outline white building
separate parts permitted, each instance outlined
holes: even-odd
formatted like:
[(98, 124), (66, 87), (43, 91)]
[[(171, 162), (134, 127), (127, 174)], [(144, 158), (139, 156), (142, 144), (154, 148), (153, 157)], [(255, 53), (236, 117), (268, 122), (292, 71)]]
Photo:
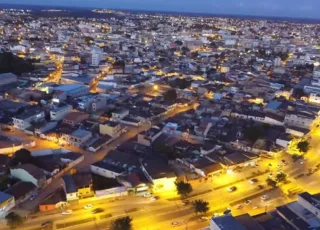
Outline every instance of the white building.
[(320, 104), (320, 94), (315, 93), (311, 93), (309, 97), (309, 103)]
[(63, 105), (54, 105), (54, 107), (50, 112), (50, 119), (56, 121), (62, 120), (64, 117), (66, 115), (71, 112), (72, 112), (73, 109), (71, 105), (65, 104)]
[(44, 120), (45, 116), (44, 111), (35, 109), (31, 109), (33, 110), (25, 111), (25, 112), (14, 117), (13, 116), (13, 120), (14, 128), (17, 129), (24, 130), (31, 126), (31, 122), (38, 122)]
[(99, 66), (99, 64), (102, 59), (102, 53), (101, 49), (97, 47), (93, 47), (91, 50), (91, 65), (94, 66)]
[(284, 123), (289, 126), (291, 126), (303, 128), (309, 129), (315, 117), (314, 115), (307, 112), (287, 112), (287, 114), (285, 116)]

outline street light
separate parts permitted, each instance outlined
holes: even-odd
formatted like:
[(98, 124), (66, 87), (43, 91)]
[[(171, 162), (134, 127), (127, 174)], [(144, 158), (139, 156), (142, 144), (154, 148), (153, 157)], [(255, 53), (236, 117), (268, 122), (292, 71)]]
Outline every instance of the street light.
[(158, 90), (159, 86), (158, 88), (158, 85), (154, 85), (153, 88), (154, 90)]

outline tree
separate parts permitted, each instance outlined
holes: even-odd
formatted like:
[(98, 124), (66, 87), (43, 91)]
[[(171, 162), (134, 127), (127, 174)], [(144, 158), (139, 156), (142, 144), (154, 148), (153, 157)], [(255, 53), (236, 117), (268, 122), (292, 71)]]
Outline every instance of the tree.
[(6, 73), (11, 72), (15, 74), (19, 75), (26, 72), (32, 72), (34, 69), (34, 67), (31, 62), (18, 57), (9, 52), (2, 52), (4, 53), (0, 53), (0, 73)]
[(276, 188), (277, 186), (277, 182), (269, 178), (266, 180), (267, 185), (273, 188)]
[(195, 213), (198, 214), (198, 213), (205, 214), (208, 210), (209, 212), (209, 203), (205, 201), (201, 200), (196, 200), (192, 203)]
[(7, 222), (8, 227), (11, 229), (15, 229), (22, 225), (23, 223), (23, 218), (18, 214), (14, 212), (13, 212), (9, 213), (9, 214), (5, 216), (5, 218)]
[(179, 40), (175, 41), (175, 44), (179, 46), (182, 46), (183, 44), (183, 42)]
[(297, 149), (298, 147), (299, 151), (304, 153), (308, 152), (309, 148), (310, 150), (310, 145), (308, 141), (302, 141), (297, 144)]
[(177, 192), (182, 198), (186, 198), (192, 191), (193, 190), (191, 185), (190, 183), (186, 183), (182, 181), (178, 181), (180, 182), (175, 182)]
[(278, 183), (286, 181), (287, 175), (286, 174), (281, 172), (282, 173), (278, 173), (276, 176), (276, 180)]
[(119, 218), (115, 220), (112, 224), (112, 230), (131, 230), (132, 228), (132, 218), (128, 216), (120, 218)]
[(91, 37), (87, 36), (86, 38), (85, 36), (85, 42), (86, 44), (90, 44), (95, 40)]
[(20, 163), (22, 164), (29, 163), (32, 158), (31, 153), (29, 150), (25, 149), (19, 149), (21, 150), (17, 150), (14, 154), (12, 160), (12, 165), (16, 165)]
[(164, 96), (164, 100), (169, 101), (173, 101), (177, 99), (177, 94), (175, 89), (169, 89), (169, 90), (165, 92), (163, 96)]
[(253, 143), (254, 143), (260, 138), (264, 136), (264, 127), (262, 126), (252, 126), (245, 128), (244, 133), (244, 137)]

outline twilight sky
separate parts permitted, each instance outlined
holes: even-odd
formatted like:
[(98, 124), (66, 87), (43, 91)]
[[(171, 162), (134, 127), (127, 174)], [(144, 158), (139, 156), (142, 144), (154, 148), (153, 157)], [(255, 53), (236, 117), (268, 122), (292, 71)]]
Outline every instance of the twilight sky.
[(310, 18), (320, 18), (320, 0), (53, 0), (0, 0), (1, 3), (28, 4), (38, 5), (61, 6), (68, 6), (91, 7), (125, 9), (132, 9), (153, 10), (164, 11), (187, 12), (203, 13), (224, 14), (256, 15), (267, 16), (297, 17)]

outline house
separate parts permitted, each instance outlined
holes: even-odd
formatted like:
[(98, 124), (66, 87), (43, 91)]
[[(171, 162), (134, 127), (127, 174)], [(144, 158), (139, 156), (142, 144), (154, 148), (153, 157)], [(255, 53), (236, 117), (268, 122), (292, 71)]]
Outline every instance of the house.
[(116, 137), (120, 136), (121, 130), (121, 126), (120, 124), (113, 121), (110, 121), (108, 120), (100, 124), (99, 127), (100, 134), (105, 135), (107, 134), (108, 135), (112, 137)]
[(129, 115), (129, 110), (125, 109), (120, 109), (118, 110), (117, 110), (113, 112), (112, 113), (112, 119), (115, 120), (122, 120), (124, 117)]
[(78, 194), (78, 190), (74, 180), (72, 176), (70, 175), (66, 175), (62, 177), (64, 184), (64, 188), (66, 195), (66, 199), (68, 202), (71, 201), (78, 200), (79, 198)]
[(149, 160), (144, 160), (142, 164), (142, 170), (146, 176), (150, 181), (153, 185), (152, 188), (154, 192), (162, 192), (175, 190), (175, 182), (177, 178), (175, 174), (171, 168), (169, 167), (168, 163), (161, 159), (147, 159)]
[(67, 202), (66, 195), (63, 189), (59, 189), (57, 190), (51, 194), (44, 200), (39, 204), (39, 210), (42, 211), (50, 211), (58, 209), (61, 209), (67, 206)]
[(152, 142), (162, 134), (162, 130), (159, 127), (155, 126), (150, 129), (142, 132), (138, 134), (137, 138), (138, 143), (146, 146), (150, 146)]
[(36, 122), (43, 121), (45, 117), (44, 111), (41, 110), (36, 108), (31, 108), (30, 110), (26, 109), (25, 112), (22, 113), (13, 117), (13, 121), (14, 127), (15, 129), (24, 130), (30, 127), (32, 122)]
[(60, 85), (54, 88), (55, 91), (58, 91), (66, 93), (67, 97), (69, 97), (73, 98), (83, 96), (89, 94), (89, 89), (87, 86), (80, 84), (62, 84), (64, 85)]
[(0, 86), (2, 86), (7, 85), (12, 83), (17, 82), (17, 76), (15, 74), (11, 73), (4, 73), (0, 74)]
[(71, 131), (71, 133), (64, 133), (60, 139), (59, 140), (60, 143), (74, 146), (79, 147), (84, 146), (82, 145), (92, 137), (92, 133), (89, 131), (81, 129), (78, 129), (74, 131)]
[(41, 136), (40, 135), (54, 129), (57, 125), (57, 122), (42, 122), (40, 123), (34, 124), (33, 126), (34, 130), (34, 134), (37, 136)]
[(31, 195), (35, 195), (37, 192), (37, 188), (33, 183), (29, 182), (20, 181), (9, 188), (5, 191), (6, 193), (11, 195), (14, 196), (15, 201), (16, 205), (25, 201), (29, 199)]
[(54, 121), (59, 121), (63, 119), (66, 115), (72, 112), (73, 108), (71, 105), (67, 104), (60, 104), (58, 105), (54, 105), (52, 109), (50, 111), (50, 119)]
[(85, 120), (89, 118), (89, 114), (81, 112), (71, 112), (67, 114), (63, 119), (63, 123), (66, 124), (73, 126), (77, 125), (77, 124), (81, 123)]
[(2, 192), (0, 192), (0, 216), (3, 216), (7, 214), (9, 210), (15, 207), (15, 199), (13, 195)]
[(73, 175), (73, 178), (75, 182), (77, 189), (77, 193), (79, 198), (85, 198), (94, 196), (94, 192), (93, 187), (92, 177), (91, 173), (81, 173)]
[(244, 230), (248, 229), (246, 228), (236, 220), (233, 216), (229, 215), (223, 215), (225, 216), (213, 217), (211, 218), (210, 223), (209, 229), (212, 230), (234, 230)]
[(43, 187), (46, 181), (46, 178), (44, 172), (39, 168), (31, 164), (22, 164), (20, 165), (10, 169), (10, 172), (11, 176), (25, 182), (30, 182), (32, 183), (39, 188)]
[(310, 129), (310, 127), (313, 121), (316, 117), (315, 115), (310, 112), (306, 111), (287, 111), (287, 112), (284, 119), (284, 123), (289, 126), (293, 126), (308, 129)]

